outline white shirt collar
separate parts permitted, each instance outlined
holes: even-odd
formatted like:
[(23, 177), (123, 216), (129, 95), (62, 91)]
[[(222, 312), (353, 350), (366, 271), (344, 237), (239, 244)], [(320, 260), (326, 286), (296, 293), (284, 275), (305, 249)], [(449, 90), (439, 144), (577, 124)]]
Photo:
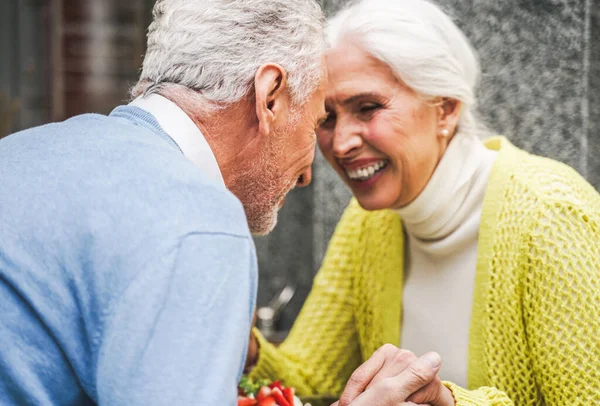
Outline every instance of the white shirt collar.
[(178, 106), (166, 98), (157, 94), (153, 94), (146, 97), (139, 97), (129, 104), (131, 106), (140, 108), (153, 115), (161, 127), (176, 143), (186, 157), (212, 179), (221, 184), (225, 185), (221, 172), (214, 154), (205, 138), (197, 126), (185, 112)]

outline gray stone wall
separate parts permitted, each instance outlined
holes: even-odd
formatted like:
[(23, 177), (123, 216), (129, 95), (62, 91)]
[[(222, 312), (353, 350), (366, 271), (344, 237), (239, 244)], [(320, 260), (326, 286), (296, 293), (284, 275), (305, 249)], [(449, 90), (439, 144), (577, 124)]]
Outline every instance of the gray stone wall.
[[(438, 4), (451, 15), (470, 40), (480, 56), (482, 79), (478, 93), (480, 117), (495, 132), (506, 136), (517, 145), (531, 152), (563, 161), (576, 169), (596, 187), (600, 189), (600, 0), (438, 0)], [(281, 328), (289, 327), (300, 309), (313, 276), (318, 269), (337, 221), (351, 195), (322, 157), (316, 154), (313, 182), (296, 203), (297, 194), (289, 197), (275, 234), (259, 242), (260, 274), (259, 304), (265, 304), (276, 291), (288, 282), (302, 287), (284, 313)], [(324, 9), (329, 16), (340, 8), (346, 0), (322, 0)], [(301, 243), (291, 249), (288, 245), (292, 239)]]
[(588, 81), (589, 111), (587, 131), (587, 145), (588, 167), (587, 176), (591, 183), (600, 191), (600, 0), (593, 0), (591, 6), (591, 15), (589, 41), (589, 70)]

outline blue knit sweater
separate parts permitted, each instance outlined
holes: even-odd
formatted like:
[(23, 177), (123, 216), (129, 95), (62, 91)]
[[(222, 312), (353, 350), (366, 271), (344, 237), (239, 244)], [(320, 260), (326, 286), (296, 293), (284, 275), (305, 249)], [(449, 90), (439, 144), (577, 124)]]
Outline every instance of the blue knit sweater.
[(216, 184), (185, 158), (173, 140), (160, 128), (153, 116), (138, 108), (121, 106), (108, 116), (86, 115), (14, 134), (0, 141), (0, 405), (236, 405), (236, 384), (243, 366), (256, 291), (257, 269), (254, 247), (240, 202), (222, 185)]

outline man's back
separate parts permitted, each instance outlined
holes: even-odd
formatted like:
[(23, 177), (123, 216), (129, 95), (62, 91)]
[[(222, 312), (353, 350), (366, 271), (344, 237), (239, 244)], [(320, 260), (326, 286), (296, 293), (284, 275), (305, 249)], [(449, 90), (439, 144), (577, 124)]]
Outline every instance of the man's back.
[(184, 157), (176, 145), (143, 110), (128, 107), (116, 109), (111, 116), (88, 115), (15, 134), (0, 143), (0, 405), (23, 404), (47, 405), (66, 404), (214, 404), (235, 402), (235, 384), (243, 364), (256, 287), (256, 263), (254, 249), (241, 204), (221, 185), (212, 181)]

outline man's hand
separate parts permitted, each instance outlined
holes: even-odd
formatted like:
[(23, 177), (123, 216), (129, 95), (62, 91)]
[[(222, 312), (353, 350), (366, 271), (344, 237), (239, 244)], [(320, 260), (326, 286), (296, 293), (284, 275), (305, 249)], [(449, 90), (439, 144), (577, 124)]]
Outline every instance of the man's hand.
[(429, 404), (433, 406), (454, 406), (455, 402), (451, 393), (441, 382), (437, 374), (441, 365), (441, 359), (437, 353), (428, 353), (418, 359), (412, 352), (400, 349), (390, 344), (386, 344), (378, 350), (362, 365), (353, 373), (340, 399), (334, 406), (360, 406), (364, 405), (375, 406), (423, 404)]

